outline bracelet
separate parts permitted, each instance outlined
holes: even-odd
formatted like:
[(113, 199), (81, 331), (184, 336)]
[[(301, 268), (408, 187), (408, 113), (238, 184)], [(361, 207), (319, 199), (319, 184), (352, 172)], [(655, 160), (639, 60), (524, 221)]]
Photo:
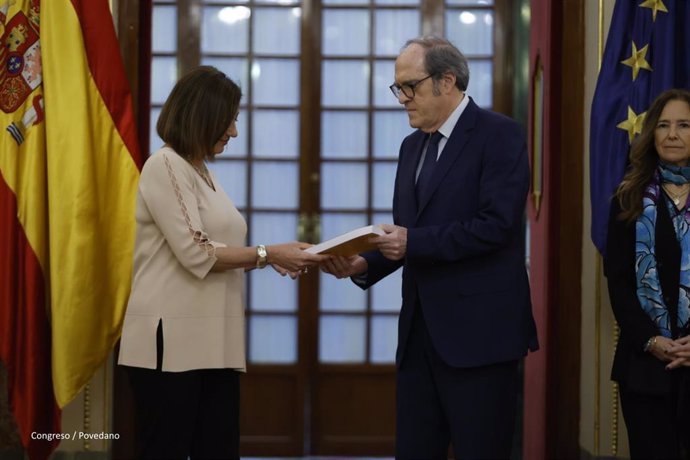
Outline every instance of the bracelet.
[(649, 352), (655, 346), (656, 342), (656, 336), (652, 336), (654, 337), (649, 338), (646, 342), (643, 349), (644, 352)]
[(263, 268), (268, 264), (268, 256), (267, 251), (265, 246), (261, 244), (259, 244), (256, 248), (256, 253), (257, 257), (256, 262), (256, 268), (262, 269)]

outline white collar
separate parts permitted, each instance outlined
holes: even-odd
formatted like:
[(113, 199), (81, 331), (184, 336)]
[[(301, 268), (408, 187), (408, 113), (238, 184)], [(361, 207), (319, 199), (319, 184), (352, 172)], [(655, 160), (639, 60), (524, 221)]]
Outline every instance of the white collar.
[(467, 106), (468, 106), (470, 98), (466, 93), (463, 93), (463, 97), (461, 101), (451, 114), (442, 125), (438, 130), (444, 137), (445, 139), (449, 138), (457, 122)]

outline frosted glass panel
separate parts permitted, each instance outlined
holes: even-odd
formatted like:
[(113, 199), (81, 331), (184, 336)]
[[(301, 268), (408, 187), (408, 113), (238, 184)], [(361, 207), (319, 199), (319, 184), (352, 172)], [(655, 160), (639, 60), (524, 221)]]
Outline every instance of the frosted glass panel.
[(372, 220), (372, 224), (391, 224), (395, 223), (393, 221), (392, 212), (382, 213), (384, 212), (378, 212), (373, 214)]
[(325, 9), (323, 12), (323, 35), (322, 52), (324, 56), (359, 55), (369, 55), (370, 22), (370, 15), (368, 11), (363, 9)]
[(490, 55), (493, 53), (493, 12), (489, 10), (450, 10), (446, 12), (447, 37), (452, 43), (456, 45), (465, 56)]
[(319, 293), (320, 301), (320, 311), (356, 311), (363, 312), (366, 308), (366, 292), (357, 286), (348, 279), (338, 279), (330, 275), (320, 273), (320, 289)]
[(248, 28), (251, 15), (251, 9), (245, 6), (228, 6), (224, 7), (204, 7), (202, 14), (201, 41), (201, 52), (228, 53), (245, 53), (248, 49)]
[(321, 158), (366, 158), (368, 146), (368, 118), (366, 112), (341, 111), (337, 112), (331, 111), (322, 111)]
[(249, 358), (252, 363), (257, 363), (266, 364), (270, 363), (283, 364), (292, 364), (297, 362), (297, 322), (295, 317), (258, 316), (250, 317), (250, 333)]
[(272, 4), (289, 5), (293, 4), (296, 5), (300, 4), (300, 0), (255, 0), (255, 3), (266, 4)]
[(367, 164), (323, 162), (321, 168), (321, 185), (322, 207), (328, 209), (362, 209), (367, 207)]
[(150, 120), (149, 143), (149, 154), (153, 153), (157, 150), (161, 148), (164, 143), (157, 134), (156, 129), (156, 124), (160, 114), (161, 110), (160, 108), (153, 108), (150, 112)]
[(295, 110), (254, 110), (252, 113), (252, 136), (253, 148), (252, 152), (254, 157), (299, 158), (299, 112)]
[(175, 52), (177, 48), (177, 8), (174, 6), (154, 6), (152, 13), (152, 52), (156, 53)]
[(246, 94), (248, 90), (248, 68), (249, 70), (247, 58), (226, 58), (203, 56), (201, 60), (202, 65), (210, 65), (215, 67), (226, 74), (231, 79), (240, 86), (243, 92), (241, 104), (246, 103), (248, 95)]
[(495, 1), (491, 0), (446, 0), (447, 5), (469, 6), (473, 5), (484, 6), (493, 5)]
[(276, 54), (280, 55), (289, 54), (298, 54), (300, 51), (300, 28), (301, 8), (296, 7), (292, 8), (258, 8), (254, 9), (254, 21), (252, 35), (254, 52), (259, 53)]
[(394, 81), (395, 77), (394, 60), (387, 60), (385, 61), (376, 61), (374, 64), (373, 93), (374, 105), (378, 107), (397, 107), (401, 108), (401, 113), (403, 105), (399, 104), (398, 99), (394, 96), (389, 87)]
[(322, 3), (325, 5), (369, 5), (369, 0), (324, 0)]
[[(375, 5), (418, 5), (420, 4), (420, 0), (374, 0)], [(414, 36), (411, 33), (410, 37)]]
[(294, 59), (258, 59), (253, 62), (251, 69), (251, 76), (254, 86), (254, 91), (253, 100), (254, 104), (281, 105), (297, 105), (299, 102), (299, 61)]
[(372, 196), (373, 207), (377, 209), (392, 209), (392, 204), (397, 163), (393, 162), (378, 162), (374, 164), (373, 171), (374, 175), (373, 186), (373, 198)]
[(370, 71), (369, 64), (365, 61), (343, 61), (323, 60), (323, 67), (322, 96), (322, 105), (327, 106), (354, 107), (364, 107), (368, 105), (369, 97), (369, 79)]
[(380, 56), (384, 55), (397, 56), (405, 42), (412, 37), (420, 36), (420, 14), (418, 9), (411, 10), (376, 10), (375, 15), (375, 54)]
[(222, 188), (238, 208), (245, 208), (247, 203), (246, 196), (247, 183), (246, 170), (246, 163), (239, 161), (227, 161), (218, 160), (209, 163), (209, 167), (214, 173)]
[(493, 68), (491, 60), (484, 60), (480, 61), (470, 61), (469, 64), (471, 76), (467, 92), (479, 106), (486, 108), (491, 108), (493, 103), (493, 94), (492, 90), (493, 80)]
[(370, 335), (371, 345), (371, 362), (379, 364), (391, 364), (395, 362), (395, 356), (397, 345), (397, 325), (398, 321), (397, 316), (376, 316), (372, 318)]
[(298, 281), (292, 280), (289, 276), (281, 277), (272, 267), (268, 266), (264, 269), (260, 270), (254, 270), (249, 274), (250, 280), (250, 298), (248, 308), (253, 311), (264, 311), (297, 312), (297, 293)]
[(294, 162), (255, 162), (252, 171), (252, 205), (256, 207), (285, 209), (283, 208), (294, 209), (298, 208), (298, 164)]
[(404, 138), (413, 131), (409, 124), (409, 118), (404, 110), (396, 111), (379, 111), (374, 113), (373, 126), (373, 156), (376, 158), (398, 158), (400, 146)]
[(401, 290), (402, 282), (402, 270), (401, 268), (384, 278), (371, 288), (372, 297), (371, 302), (371, 307), (373, 311), (382, 311), (399, 312), (402, 304)]
[(364, 318), (357, 317), (337, 316), (326, 316), (320, 318), (319, 339), (319, 361), (323, 363), (360, 363), (365, 361), (365, 331), (366, 323)]
[(173, 57), (153, 57), (151, 69), (151, 104), (163, 104), (177, 81), (177, 60)]
[(297, 240), (297, 217), (296, 213), (278, 212), (254, 212), (252, 215), (249, 243), (251, 245), (265, 244), (266, 245), (275, 244)]
[(371, 224), (367, 221), (367, 217), (365, 214), (339, 213), (323, 213), (321, 219), (321, 232), (322, 240), (326, 240), (360, 227)]

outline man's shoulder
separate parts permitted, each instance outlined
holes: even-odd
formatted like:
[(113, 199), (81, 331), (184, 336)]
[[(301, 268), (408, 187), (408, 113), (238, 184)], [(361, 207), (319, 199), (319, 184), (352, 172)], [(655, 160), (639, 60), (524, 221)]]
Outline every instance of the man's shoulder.
[(502, 125), (510, 125), (520, 127), (520, 125), (517, 121), (510, 117), (504, 114), (477, 106), (477, 117), (481, 122), (497, 124)]
[(523, 138), (525, 135), (525, 128), (518, 122), (512, 118), (501, 113), (486, 109), (478, 108), (476, 123), (477, 128), (481, 131), (488, 132), (489, 135), (494, 136), (498, 134), (505, 135), (512, 137)]

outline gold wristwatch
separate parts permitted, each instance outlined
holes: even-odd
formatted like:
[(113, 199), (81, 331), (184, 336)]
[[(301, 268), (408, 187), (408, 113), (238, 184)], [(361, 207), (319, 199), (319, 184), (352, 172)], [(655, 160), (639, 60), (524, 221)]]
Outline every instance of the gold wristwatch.
[(257, 259), (256, 263), (256, 267), (262, 269), (260, 268), (264, 268), (267, 264), (268, 262), (267, 255), (268, 257), (267, 252), (265, 245), (260, 244), (256, 248)]

